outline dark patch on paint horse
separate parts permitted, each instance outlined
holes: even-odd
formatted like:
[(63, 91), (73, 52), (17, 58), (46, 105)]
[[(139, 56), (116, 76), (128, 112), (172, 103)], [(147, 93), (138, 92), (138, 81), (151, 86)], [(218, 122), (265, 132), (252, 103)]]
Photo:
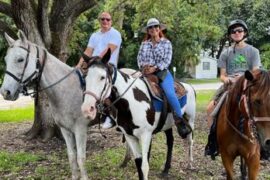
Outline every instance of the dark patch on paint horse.
[(137, 128), (139, 128), (139, 126), (136, 126), (133, 122), (133, 120), (129, 105), (129, 102), (125, 99), (121, 98), (115, 105), (118, 110), (118, 114), (117, 123), (119, 126), (123, 127), (127, 134), (132, 135), (133, 135), (133, 130)]
[(150, 103), (150, 100), (147, 96), (143, 91), (136, 87), (136, 88), (133, 89), (134, 97), (137, 101), (141, 102), (144, 101), (148, 103)]
[(154, 103), (151, 103), (149, 98), (147, 97), (145, 93), (136, 87), (136, 88), (133, 89), (134, 97), (137, 101), (141, 102), (144, 101), (148, 103), (150, 103), (150, 110), (149, 108), (146, 112), (147, 118), (148, 123), (152, 125), (154, 124), (155, 120), (155, 110), (153, 104)]
[(152, 125), (154, 124), (155, 120), (155, 111), (153, 106), (151, 103), (151, 108), (146, 111), (147, 119), (148, 123)]
[(130, 79), (129, 75), (128, 75), (125, 73), (121, 71), (119, 71), (122, 77), (124, 78), (125, 82), (129, 81), (127, 80)]
[[(118, 110), (117, 117), (117, 122), (118, 126), (120, 126), (125, 130), (127, 134), (132, 135), (133, 135), (133, 130), (139, 127), (134, 124), (133, 121), (132, 115), (129, 107), (129, 103), (126, 99), (122, 98), (120, 98), (119, 101), (116, 102), (114, 106)], [(116, 100), (119, 96), (119, 94), (117, 88), (113, 87), (112, 89), (111, 98), (112, 102)]]

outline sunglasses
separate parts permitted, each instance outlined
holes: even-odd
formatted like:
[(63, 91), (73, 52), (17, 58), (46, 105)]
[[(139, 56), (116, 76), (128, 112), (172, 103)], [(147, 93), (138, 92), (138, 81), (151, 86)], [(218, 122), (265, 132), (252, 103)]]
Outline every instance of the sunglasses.
[(231, 30), (231, 34), (241, 33), (245, 31), (242, 29), (234, 29), (236, 30)]
[(105, 20), (109, 22), (110, 21), (112, 20), (109, 18), (100, 18), (101, 21), (105, 21)]
[(158, 28), (160, 26), (158, 25), (155, 25), (147, 27), (147, 29)]

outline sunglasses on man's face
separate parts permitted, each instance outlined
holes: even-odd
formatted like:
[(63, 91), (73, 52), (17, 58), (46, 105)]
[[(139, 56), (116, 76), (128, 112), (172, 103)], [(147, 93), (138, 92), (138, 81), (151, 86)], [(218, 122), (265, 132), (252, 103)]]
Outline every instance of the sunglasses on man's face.
[(158, 28), (160, 26), (158, 25), (155, 25), (147, 27), (147, 29)]
[(231, 30), (231, 34), (241, 33), (244, 32), (244, 29), (233, 29), (235, 30)]
[(109, 18), (100, 18), (101, 21), (105, 21), (105, 20), (109, 22), (110, 21), (112, 20)]

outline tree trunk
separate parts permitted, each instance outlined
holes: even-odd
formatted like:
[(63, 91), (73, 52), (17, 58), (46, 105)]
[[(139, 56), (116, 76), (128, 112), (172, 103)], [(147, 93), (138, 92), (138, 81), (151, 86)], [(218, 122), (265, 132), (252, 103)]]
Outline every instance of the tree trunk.
[[(81, 13), (93, 7), (97, 2), (93, 0), (55, 0), (49, 3), (49, 0), (11, 0), (10, 4), (2, 1), (0, 1), (0, 12), (13, 18), (17, 28), (22, 30), (30, 41), (47, 48), (48, 51), (64, 62), (66, 62), (68, 55), (67, 47), (70, 37), (74, 22)], [(40, 137), (45, 141), (49, 140), (56, 135), (59, 130), (53, 120), (47, 96), (44, 92), (39, 92), (35, 98), (35, 109), (34, 122), (32, 127), (26, 134), (28, 139)], [(0, 31), (11, 31), (8, 25), (0, 22)], [(14, 36), (12, 33), (8, 33)]]

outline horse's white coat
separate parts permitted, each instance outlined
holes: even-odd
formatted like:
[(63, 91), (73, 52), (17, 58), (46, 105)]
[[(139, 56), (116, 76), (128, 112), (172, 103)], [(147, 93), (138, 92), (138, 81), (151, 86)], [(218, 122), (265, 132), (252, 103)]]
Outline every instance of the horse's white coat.
[[(50, 105), (52, 110), (52, 114), (56, 123), (60, 128), (66, 142), (69, 161), (72, 171), (72, 179), (79, 179), (79, 169), (81, 173), (81, 179), (87, 179), (87, 173), (84, 164), (86, 157), (86, 151), (87, 129), (89, 121), (83, 117), (80, 108), (81, 108), (83, 93), (81, 89), (78, 77), (76, 73), (73, 73), (61, 82), (45, 91), (48, 96)], [(19, 37), (21, 38), (15, 41), (6, 34), (6, 38), (10, 46), (7, 52), (5, 59), (7, 66), (7, 70), (19, 78), (21, 77), (26, 57), (28, 52), (19, 46), (27, 48), (30, 44), (29, 62), (26, 68), (24, 78), (25, 79), (36, 70), (36, 63), (38, 59), (36, 57), (37, 52), (36, 47), (38, 47), (40, 55), (39, 61), (42, 62), (44, 55), (43, 48), (29, 42), (21, 31), (19, 31)], [(49, 53), (47, 53), (47, 57), (40, 83), (41, 88), (47, 87), (68, 74), (72, 71), (72, 68), (68, 66)], [(1, 89), (1, 93), (6, 100), (16, 100), (18, 96), (17, 90), (19, 86), (18, 82), (16, 81), (10, 76), (6, 74)], [(21, 63), (19, 59), (24, 59)]]

